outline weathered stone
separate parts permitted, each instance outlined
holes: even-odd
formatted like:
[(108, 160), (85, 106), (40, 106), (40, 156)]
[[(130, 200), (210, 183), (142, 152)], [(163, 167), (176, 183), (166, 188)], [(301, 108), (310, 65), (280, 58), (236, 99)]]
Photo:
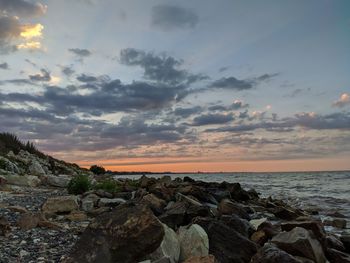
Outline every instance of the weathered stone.
[(327, 226), (331, 226), (341, 229), (345, 229), (346, 227), (347, 222), (346, 219), (340, 218), (329, 219), (331, 218), (327, 219), (326, 218), (323, 222), (323, 224)]
[(149, 206), (152, 210), (155, 213), (159, 215), (160, 214), (163, 212), (165, 205), (166, 207), (166, 202), (158, 197), (151, 193), (144, 196), (143, 197), (141, 201), (142, 202)]
[(256, 255), (254, 255), (250, 262), (251, 263), (301, 263), (301, 261), (300, 261), (291, 255), (280, 249), (271, 244), (267, 243), (260, 249)]
[(185, 261), (182, 263), (218, 263), (218, 262), (213, 255), (209, 255), (205, 256), (194, 256), (189, 258)]
[(3, 174), (5, 175), (1, 175), (6, 179), (8, 184), (23, 186), (35, 187), (39, 185), (41, 182), (41, 180), (36, 176), (29, 175), (23, 176), (16, 175), (12, 174)]
[(3, 236), (8, 237), (10, 233), (11, 229), (10, 225), (8, 221), (5, 217), (1, 216), (0, 217), (0, 236)]
[(73, 221), (82, 221), (87, 220), (87, 216), (84, 212), (80, 211), (72, 211), (71, 213), (65, 216), (68, 220)]
[(281, 230), (284, 231), (291, 231), (293, 228), (298, 227), (299, 227), (312, 231), (314, 235), (317, 239), (319, 241), (323, 244), (326, 236), (326, 233), (322, 225), (319, 221), (291, 221), (289, 222), (281, 223)]
[(124, 199), (118, 198), (108, 199), (110, 198), (101, 198), (98, 203), (98, 206), (101, 207), (110, 206), (108, 207), (113, 207), (117, 206), (126, 202)]
[(167, 225), (163, 224), (164, 232), (164, 236), (162, 241), (160, 245), (149, 257), (152, 261), (153, 262), (158, 261), (163, 259), (166, 260), (171, 263), (177, 263), (179, 259), (180, 253), (180, 244), (176, 234), (172, 229), (167, 226)]
[(83, 199), (81, 202), (81, 206), (82, 210), (88, 212), (93, 210), (94, 208), (94, 202), (91, 200), (87, 199)]
[(32, 175), (38, 176), (42, 176), (46, 175), (45, 171), (44, 170), (39, 162), (35, 160), (32, 160), (32, 162), (28, 168), (29, 173)]
[(199, 224), (206, 232), (208, 236), (209, 240), (209, 253), (215, 256), (219, 262), (224, 263), (228, 263), (235, 262), (240, 263), (249, 262), (251, 258), (257, 251), (257, 245), (253, 242), (243, 236), (233, 229), (227, 226), (223, 223), (217, 220), (209, 218), (196, 218), (193, 223)]
[(49, 185), (57, 187), (61, 187), (63, 188), (67, 187), (71, 179), (71, 177), (65, 176), (58, 176), (48, 175), (46, 176), (47, 184)]
[(220, 214), (226, 215), (230, 215), (234, 214), (241, 218), (243, 218), (249, 220), (250, 218), (249, 214), (248, 214), (243, 206), (238, 203), (233, 202), (228, 199), (223, 199), (220, 203), (218, 207), (218, 210)]
[(66, 262), (83, 263), (99, 262), (108, 263), (131, 263), (140, 261), (159, 247), (164, 237), (164, 227), (153, 214), (151, 210), (147, 207), (142, 205), (136, 205), (132, 203), (128, 203), (119, 206), (109, 213), (105, 213), (97, 217), (96, 220), (89, 225), (73, 248), (72, 252)]
[(77, 201), (77, 197), (72, 195), (73, 196), (64, 196), (54, 197), (48, 198), (44, 204), (43, 203), (42, 209), (43, 213), (48, 215), (58, 213), (69, 213), (71, 212), (79, 209), (79, 206)]
[(272, 238), (272, 242), (278, 246), (281, 249), (293, 255), (302, 256), (315, 261), (317, 263), (325, 263), (326, 259), (321, 245), (317, 239), (313, 238), (312, 232), (300, 227), (294, 227), (291, 231), (287, 232), (282, 232)]
[(180, 227), (178, 231), (178, 235), (180, 243), (181, 251), (180, 256), (180, 260), (183, 261), (193, 256), (207, 256), (209, 252), (209, 242), (208, 235), (202, 227), (197, 224), (193, 224), (188, 227)]
[(17, 224), (21, 229), (25, 230), (29, 230), (38, 226), (38, 224), (42, 217), (40, 214), (36, 213), (23, 213), (19, 218), (17, 222)]

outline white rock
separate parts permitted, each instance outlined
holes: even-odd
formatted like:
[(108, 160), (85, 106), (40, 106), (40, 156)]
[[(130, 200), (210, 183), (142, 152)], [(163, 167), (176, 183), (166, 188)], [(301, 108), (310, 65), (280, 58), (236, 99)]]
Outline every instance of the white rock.
[(4, 174), (0, 176), (4, 177), (7, 181), (7, 184), (17, 185), (22, 186), (26, 186), (33, 187), (38, 186), (41, 182), (41, 180), (36, 176), (27, 175), (25, 176), (21, 176), (13, 174)]
[(62, 213), (68, 213), (79, 209), (78, 200), (77, 202), (77, 197), (72, 195), (73, 196), (61, 196), (48, 198), (42, 207), (42, 211), (46, 214), (52, 214), (64, 212)]
[(180, 261), (184, 261), (192, 256), (207, 256), (209, 253), (209, 242), (208, 235), (202, 227), (197, 224), (194, 224), (189, 227), (180, 227), (178, 231), (178, 236), (180, 244), (181, 251), (180, 256)]
[(71, 179), (71, 177), (65, 176), (57, 176), (49, 175), (45, 178), (47, 178), (47, 183), (52, 186), (60, 187), (64, 188), (67, 187)]
[(38, 161), (34, 160), (32, 160), (32, 162), (30, 166), (28, 168), (28, 172), (29, 170), (30, 174), (39, 176), (46, 175), (45, 171), (44, 170)]
[(150, 254), (150, 258), (152, 262), (165, 262), (176, 263), (179, 261), (180, 253), (180, 244), (176, 234), (173, 230), (166, 225), (162, 224), (164, 228), (164, 236), (162, 241), (160, 245), (157, 250)]
[(263, 223), (267, 221), (267, 218), (262, 218), (258, 219), (254, 219), (249, 221), (249, 222), (255, 230), (257, 230), (259, 226)]

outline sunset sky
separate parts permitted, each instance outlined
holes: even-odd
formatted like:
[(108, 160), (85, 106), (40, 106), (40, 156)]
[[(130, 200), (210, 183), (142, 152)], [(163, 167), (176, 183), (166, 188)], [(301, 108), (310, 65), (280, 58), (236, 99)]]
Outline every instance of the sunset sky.
[(239, 0), (171, 0), (25, 0), (0, 0), (0, 130), (17, 134), (23, 140), (31, 140), (43, 151), (57, 158), (87, 166), (98, 164), (112, 170), (155, 171), (282, 171), (307, 170), (350, 170), (350, 0)]

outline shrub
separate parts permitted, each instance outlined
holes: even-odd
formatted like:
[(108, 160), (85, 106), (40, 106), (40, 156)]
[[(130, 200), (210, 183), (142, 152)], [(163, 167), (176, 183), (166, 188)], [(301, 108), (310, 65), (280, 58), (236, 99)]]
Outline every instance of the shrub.
[(121, 190), (121, 185), (116, 181), (112, 179), (107, 179), (102, 181), (101, 181), (95, 184), (94, 188), (96, 189), (100, 189), (110, 193), (114, 193), (122, 191)]
[(90, 167), (90, 171), (97, 175), (105, 174), (106, 171), (104, 167), (96, 165), (94, 165)]
[(89, 178), (85, 175), (78, 175), (71, 179), (67, 187), (68, 193), (77, 195), (78, 194), (82, 194), (87, 191), (91, 189), (91, 183)]

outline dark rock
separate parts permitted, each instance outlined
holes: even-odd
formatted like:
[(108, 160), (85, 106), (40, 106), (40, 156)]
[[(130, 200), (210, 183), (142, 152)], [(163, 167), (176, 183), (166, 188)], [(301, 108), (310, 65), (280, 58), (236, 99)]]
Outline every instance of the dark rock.
[(251, 263), (300, 263), (302, 262), (296, 259), (296, 258), (282, 250), (271, 244), (267, 243), (268, 244), (265, 244), (251, 260)]
[(158, 181), (154, 178), (150, 178), (144, 175), (140, 178), (139, 182), (140, 180), (140, 184), (141, 188), (148, 188), (152, 185), (156, 183)]
[(320, 241), (322, 245), (325, 241), (326, 235), (326, 233), (322, 225), (319, 221), (292, 221), (290, 222), (282, 223), (281, 226), (282, 231), (290, 231), (294, 228), (296, 227), (300, 227), (312, 231), (317, 240)]
[(246, 210), (241, 204), (233, 202), (228, 199), (223, 199), (220, 203), (218, 207), (218, 212), (223, 215), (230, 215), (234, 214), (244, 219), (250, 220), (250, 217)]
[(114, 193), (114, 198), (121, 198), (126, 200), (130, 200), (132, 197), (132, 192), (118, 192)]
[(153, 214), (151, 210), (146, 206), (142, 205), (136, 205), (132, 203), (127, 203), (116, 208), (111, 212), (103, 214), (97, 217), (96, 220), (89, 225), (73, 248), (73, 251), (66, 262), (80, 262), (129, 263), (141, 261), (145, 257), (157, 249), (160, 245), (163, 239), (164, 233), (164, 229), (162, 225)]
[(232, 199), (236, 200), (237, 201), (246, 201), (250, 200), (250, 196), (248, 192), (243, 189), (239, 183), (232, 183), (234, 184), (230, 184), (227, 190), (230, 192)]
[(184, 182), (194, 183), (195, 181), (195, 180), (187, 176), (186, 175), (183, 179), (183, 183)]
[(148, 188), (148, 190), (151, 194), (152, 193), (158, 197), (168, 202), (172, 200), (174, 200), (175, 193), (175, 189), (167, 187), (164, 184), (160, 183), (156, 183), (152, 185)]
[(107, 198), (113, 198), (113, 194), (109, 192), (105, 191), (101, 189), (99, 189), (94, 193), (100, 197)]
[(149, 194), (142, 197), (141, 202), (149, 206), (156, 215), (161, 215), (164, 210), (165, 205), (166, 207), (166, 202), (153, 194)]
[(330, 248), (328, 249), (327, 250), (327, 258), (329, 259), (331, 263), (350, 263), (350, 255), (346, 253), (339, 251), (335, 249)]
[(350, 234), (344, 233), (346, 234), (342, 234), (340, 237), (341, 242), (344, 244), (345, 250), (348, 253), (350, 253)]
[(227, 190), (223, 190), (215, 188), (211, 188), (213, 189), (208, 189), (208, 190), (213, 197), (214, 197), (220, 204), (221, 200), (226, 199), (231, 199), (231, 195), (229, 191)]
[(207, 218), (201, 218), (199, 217), (194, 220), (194, 223), (199, 224), (207, 232), (209, 240), (209, 253), (215, 256), (219, 262), (223, 263), (227, 263), (231, 262), (240, 263), (249, 262), (252, 256), (256, 253), (257, 249), (257, 245), (233, 229), (221, 222), (215, 219)]
[(326, 259), (323, 251), (322, 246), (318, 240), (314, 238), (312, 232), (300, 227), (294, 227), (291, 231), (287, 232), (282, 232), (272, 238), (272, 243), (276, 244), (279, 248), (295, 256), (300, 256), (305, 257), (314, 261), (317, 263), (325, 263)]
[(328, 248), (332, 248), (340, 251), (345, 251), (345, 247), (343, 243), (334, 235), (327, 235), (326, 238), (326, 245)]
[(242, 219), (236, 215), (230, 215), (232, 216), (225, 215), (220, 218), (220, 222), (221, 221), (226, 225), (240, 233), (242, 235), (248, 238), (254, 233), (254, 230), (247, 220), (243, 219)]
[(2, 216), (0, 216), (0, 236), (5, 236), (6, 238), (9, 234), (11, 230), (10, 224), (6, 218)]
[(332, 219), (325, 219), (323, 222), (323, 224), (327, 226), (331, 226), (341, 229), (345, 229), (346, 227), (347, 222), (346, 219), (340, 218), (336, 218)]
[(278, 206), (273, 208), (268, 209), (268, 211), (272, 213), (277, 217), (284, 220), (294, 220), (300, 216), (302, 215), (299, 212), (283, 206)]

